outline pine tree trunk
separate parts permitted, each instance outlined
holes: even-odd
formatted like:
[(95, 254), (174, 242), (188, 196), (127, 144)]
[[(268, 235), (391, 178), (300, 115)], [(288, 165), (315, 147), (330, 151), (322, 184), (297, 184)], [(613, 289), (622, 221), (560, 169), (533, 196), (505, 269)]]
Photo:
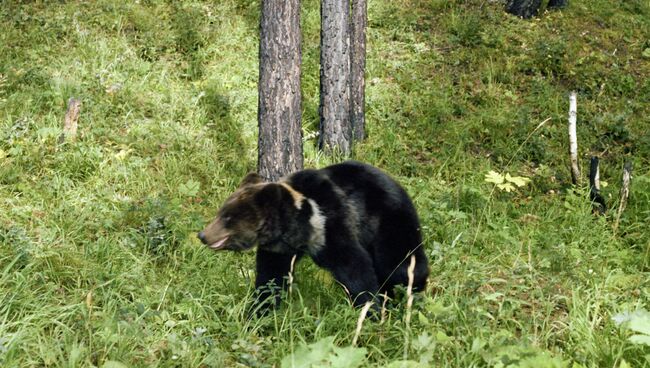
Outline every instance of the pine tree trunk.
[(365, 139), (365, 73), (366, 51), (367, 4), (367, 0), (352, 0), (351, 15), (351, 27), (350, 31), (351, 53), (351, 120), (354, 140), (359, 141)]
[(541, 5), (541, 0), (509, 0), (507, 7), (507, 12), (520, 17), (527, 19), (537, 15), (539, 9)]
[(258, 114), (259, 137), (258, 144), (258, 172), (264, 179), (274, 181), (289, 173), (302, 169), (303, 165), (301, 122), (301, 105), (300, 74), (301, 70), (300, 27), (299, 17), (300, 11), (300, 0), (263, 0), (260, 27), (260, 40), (259, 59), (260, 60)]
[(336, 150), (344, 155), (350, 154), (352, 141), (352, 128), (350, 120), (350, 43), (349, 39), (350, 7), (349, 0), (321, 0), (321, 31), (320, 84), (320, 132), (319, 145), (320, 149), (331, 152)]

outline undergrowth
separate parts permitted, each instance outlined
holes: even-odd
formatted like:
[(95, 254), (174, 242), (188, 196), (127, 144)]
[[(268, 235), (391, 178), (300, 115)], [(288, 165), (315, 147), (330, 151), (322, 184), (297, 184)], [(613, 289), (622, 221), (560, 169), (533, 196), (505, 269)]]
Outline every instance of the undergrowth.
[[(427, 290), (417, 297), (408, 326), (404, 302), (390, 307), (383, 322), (366, 319), (355, 347), (352, 343), (359, 314), (330, 276), (306, 260), (298, 265), (292, 290), (276, 313), (261, 319), (247, 319), (255, 263), (253, 254), (214, 254), (200, 246), (194, 236), (256, 161), (257, 90), (259, 2), (224, 1), (212, 2), (27, 2), (5, 1), (0, 9), (0, 220), (0, 366), (206, 367), (339, 366), (641, 367), (650, 365), (650, 351), (642, 336), (650, 295), (650, 169), (650, 6), (644, 0), (571, 2), (568, 7), (526, 22), (506, 14), (499, 2), (471, 0), (369, 2), (367, 93), (368, 139), (355, 147), (354, 157), (384, 168), (406, 186), (419, 211), (431, 273)], [(335, 161), (315, 150), (318, 115), (319, 3), (302, 1), (303, 63), (302, 84), (306, 166), (321, 167)], [(566, 120), (569, 91), (578, 91), (578, 134), (583, 172), (592, 154), (601, 157), (602, 192), (611, 210), (602, 217), (592, 215), (584, 173), (581, 185), (571, 186), (567, 160)], [(82, 98), (78, 140), (58, 142), (68, 97)], [(634, 163), (631, 198), (615, 231), (622, 167), (626, 160)], [(529, 184), (505, 192), (484, 179), (489, 172), (531, 179)]]

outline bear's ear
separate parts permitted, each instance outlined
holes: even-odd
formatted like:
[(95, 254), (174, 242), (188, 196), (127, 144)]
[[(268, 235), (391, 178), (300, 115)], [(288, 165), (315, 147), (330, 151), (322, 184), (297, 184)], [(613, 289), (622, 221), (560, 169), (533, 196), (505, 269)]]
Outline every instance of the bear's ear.
[(270, 207), (279, 208), (282, 200), (283, 194), (281, 185), (270, 183), (265, 185), (254, 194), (254, 200), (256, 204), (260, 207)]
[(248, 185), (252, 185), (257, 184), (263, 182), (263, 181), (262, 177), (258, 174), (254, 172), (250, 172), (242, 181), (239, 186), (239, 188), (241, 188)]

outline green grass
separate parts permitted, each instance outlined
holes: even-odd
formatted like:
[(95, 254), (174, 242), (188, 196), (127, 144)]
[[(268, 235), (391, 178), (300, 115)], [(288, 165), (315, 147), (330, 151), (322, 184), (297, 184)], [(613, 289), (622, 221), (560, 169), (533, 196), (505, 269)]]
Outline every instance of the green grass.
[[(432, 271), (428, 290), (416, 299), (411, 324), (406, 325), (404, 302), (388, 310), (386, 322), (365, 321), (356, 349), (350, 348), (359, 315), (330, 276), (306, 260), (298, 266), (294, 287), (280, 311), (264, 319), (246, 319), (254, 272), (254, 254), (214, 254), (200, 246), (195, 236), (256, 160), (257, 66), (259, 3), (229, 0), (214, 2), (73, 2), (52, 4), (5, 1), (0, 8), (0, 251), (0, 366), (269, 367), (314, 358), (335, 366), (338, 359), (367, 366), (400, 366), (405, 358), (412, 366), (579, 367), (649, 367), (650, 348), (627, 340), (633, 332), (611, 320), (618, 313), (650, 307), (650, 15), (650, 4), (645, 0), (572, 2), (566, 10), (545, 13), (541, 18), (525, 22), (505, 14), (498, 3), (474, 0), (372, 1), (369, 5), (367, 96), (368, 140), (355, 147), (355, 157), (382, 167), (404, 184), (418, 207)], [(568, 169), (566, 126), (568, 93), (578, 91), (578, 132), (582, 168), (587, 171), (589, 155), (601, 156), (601, 179), (609, 184), (602, 190), (611, 208), (605, 217), (592, 216), (585, 184), (572, 188)], [(311, 0), (302, 2), (304, 130), (317, 131), (319, 3)], [(83, 99), (78, 140), (58, 145), (67, 99), (73, 96)], [(634, 162), (633, 192), (618, 229), (614, 230), (622, 167), (625, 160)], [(502, 192), (483, 179), (490, 170), (530, 178), (532, 183), (511, 193)], [(335, 160), (317, 153), (314, 139), (305, 142), (306, 166), (321, 167)]]

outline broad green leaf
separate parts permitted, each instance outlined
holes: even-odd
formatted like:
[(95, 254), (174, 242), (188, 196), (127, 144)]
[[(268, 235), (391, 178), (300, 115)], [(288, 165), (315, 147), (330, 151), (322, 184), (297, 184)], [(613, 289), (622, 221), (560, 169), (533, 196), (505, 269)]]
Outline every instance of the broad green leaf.
[(504, 294), (499, 292), (495, 292), (484, 296), (484, 299), (487, 301), (495, 301), (504, 296)]
[(448, 336), (442, 331), (438, 330), (436, 333), (435, 338), (436, 341), (442, 344), (444, 344), (448, 343), (452, 341), (452, 338)]
[(417, 337), (414, 341), (414, 345), (420, 348), (424, 348), (428, 347), (434, 343), (434, 341), (430, 335), (425, 331)]
[(351, 346), (340, 348), (334, 345), (334, 337), (330, 336), (308, 345), (301, 345), (294, 353), (284, 357), (281, 362), (281, 367), (286, 368), (302, 368), (319, 367), (342, 368), (353, 368), (357, 367), (363, 363), (368, 351), (364, 348), (359, 348)]
[(612, 315), (612, 320), (618, 325), (625, 323), (629, 323), (628, 328), (632, 330), (643, 334), (650, 335), (650, 312), (643, 309), (640, 309), (633, 312), (628, 311), (619, 313), (613, 316)]
[(646, 48), (642, 53), (642, 56), (645, 58), (650, 58), (650, 48)]
[(455, 210), (449, 210), (448, 213), (450, 216), (458, 220), (460, 220), (467, 219), (468, 215), (465, 213), (461, 211)]
[(650, 346), (650, 336), (637, 334), (638, 335), (633, 335), (629, 338), (630, 342), (637, 344), (643, 344), (649, 346)]
[(531, 357), (527, 357), (522, 359), (516, 367), (523, 368), (563, 368), (568, 367), (568, 362), (563, 361), (560, 357), (554, 357), (546, 352), (542, 352)]
[(179, 188), (179, 192), (184, 196), (193, 197), (197, 195), (200, 189), (200, 183), (191, 179), (190, 179), (185, 183), (180, 185)]
[(410, 360), (400, 360), (398, 361), (394, 361), (385, 367), (388, 368), (422, 368), (427, 367), (427, 366), (416, 361)]
[(418, 311), (418, 320), (421, 324), (425, 325), (429, 324), (429, 320), (428, 319), (422, 312)]
[(335, 348), (335, 355), (332, 355), (329, 360), (332, 368), (353, 368), (357, 367), (363, 363), (365, 359), (367, 352), (366, 348), (359, 348), (351, 346), (341, 348)]
[(485, 175), (485, 181), (488, 182), (496, 184), (500, 184), (504, 182), (505, 178), (504, 176), (492, 170)]
[(286, 368), (307, 368), (315, 366), (322, 366), (323, 364), (333, 351), (334, 347), (333, 343), (334, 339), (334, 336), (328, 336), (312, 344), (300, 346), (294, 353), (283, 358), (281, 362), (281, 367)]
[(471, 350), (473, 353), (477, 353), (481, 351), (486, 344), (487, 343), (483, 341), (479, 338), (477, 337), (473, 339)]
[(428, 302), (426, 306), (427, 311), (435, 316), (440, 316), (445, 314), (449, 312), (451, 308), (447, 307), (441, 302)]
[(636, 312), (632, 317), (630, 321), (629, 328), (634, 331), (640, 333), (650, 336), (650, 313), (646, 312), (644, 313), (640, 313)]
[(61, 129), (53, 127), (46, 127), (39, 129), (37, 132), (38, 137), (42, 139), (43, 140), (48, 140), (46, 139), (51, 138), (58, 137), (61, 133)]

